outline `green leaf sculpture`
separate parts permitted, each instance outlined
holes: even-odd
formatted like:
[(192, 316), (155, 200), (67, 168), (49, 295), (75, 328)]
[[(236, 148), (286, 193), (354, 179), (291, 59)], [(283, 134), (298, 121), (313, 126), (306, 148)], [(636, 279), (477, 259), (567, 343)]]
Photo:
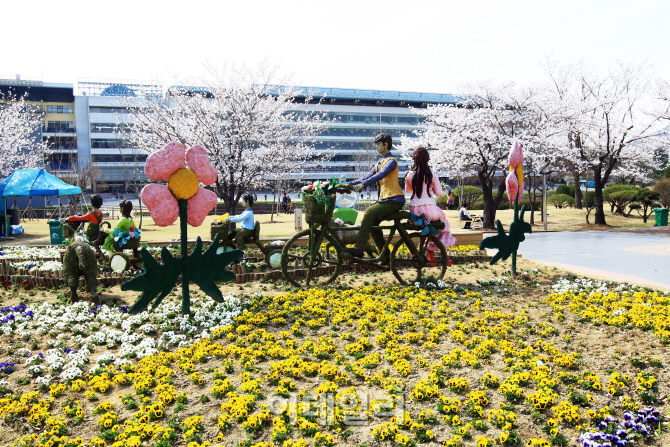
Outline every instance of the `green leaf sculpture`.
[(122, 284), (121, 290), (125, 291), (130, 290), (143, 292), (139, 298), (128, 311), (132, 314), (143, 312), (153, 300), (152, 310), (172, 291), (181, 274), (182, 280), (182, 314), (187, 316), (190, 312), (189, 282), (193, 281), (202, 291), (218, 302), (223, 302), (223, 295), (216, 285), (216, 281), (232, 281), (236, 276), (224, 268), (244, 256), (242, 250), (234, 250), (218, 254), (216, 252), (218, 246), (219, 234), (215, 235), (214, 239), (208, 249), (203, 254), (202, 249), (202, 239), (198, 237), (192, 253), (188, 254), (186, 227), (186, 213), (187, 209), (186, 200), (180, 200), (181, 248), (181, 258), (175, 258), (165, 246), (160, 253), (164, 264), (160, 265), (144, 247), (140, 253), (144, 261), (145, 271), (138, 276)]
[(525, 233), (532, 233), (532, 228), (530, 224), (524, 221), (525, 206), (522, 206), (520, 213), (518, 206), (518, 197), (516, 197), (514, 207), (514, 218), (509, 229), (509, 235), (507, 235), (500, 221), (496, 219), (497, 235), (483, 239), (479, 247), (481, 251), (486, 248), (493, 249), (498, 249), (498, 251), (490, 261), (491, 266), (501, 259), (504, 260), (512, 256), (512, 275), (516, 276), (516, 261), (519, 244), (525, 240)]

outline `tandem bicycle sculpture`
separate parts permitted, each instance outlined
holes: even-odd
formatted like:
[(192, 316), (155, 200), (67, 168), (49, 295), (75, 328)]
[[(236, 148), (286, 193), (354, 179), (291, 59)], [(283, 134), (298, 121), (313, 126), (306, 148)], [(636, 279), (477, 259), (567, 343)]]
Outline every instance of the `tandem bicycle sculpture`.
[[(332, 218), (335, 207), (336, 193), (351, 193), (351, 186), (339, 184), (331, 187), (325, 195), (322, 191), (319, 201), (318, 191), (314, 194), (304, 194), (305, 216), (309, 228), (294, 235), (285, 245), (281, 254), (281, 270), (286, 280), (297, 287), (305, 287), (329, 284), (337, 278), (344, 262), (365, 266), (383, 271), (391, 271), (401, 285), (422, 280), (429, 277), (436, 281), (442, 279), (446, 273), (448, 260), (445, 247), (436, 236), (444, 224), (439, 221), (431, 222), (402, 210), (387, 217), (389, 221), (393, 221), (392, 225), (381, 225), (373, 228), (389, 232), (385, 239), (385, 244), (379, 252), (391, 251), (387, 265), (381, 257), (355, 258), (343, 250), (347, 243), (353, 242), (360, 227), (336, 224)], [(427, 247), (431, 241), (436, 247), (440, 257), (434, 260), (428, 260)], [(303, 269), (305, 274), (297, 277), (288, 275), (291, 268)], [(300, 238), (308, 237), (307, 244), (303, 247), (298, 245)], [(396, 234), (401, 238), (397, 241), (393, 241)], [(319, 272), (325, 272), (326, 276), (318, 276)], [(369, 255), (373, 254), (371, 250), (366, 250)]]

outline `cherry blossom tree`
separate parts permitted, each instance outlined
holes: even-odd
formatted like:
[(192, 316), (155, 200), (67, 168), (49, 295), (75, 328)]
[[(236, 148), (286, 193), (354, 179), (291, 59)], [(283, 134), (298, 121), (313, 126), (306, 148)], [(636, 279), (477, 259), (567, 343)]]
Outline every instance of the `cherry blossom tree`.
[(655, 170), (661, 169), (663, 163), (657, 152), (648, 146), (630, 146), (625, 147), (620, 157), (620, 161), (613, 171), (612, 176), (620, 181), (624, 184), (632, 185), (639, 184), (650, 184), (654, 181), (651, 176)]
[[(606, 75), (593, 74), (583, 67), (560, 67), (554, 63), (547, 63), (547, 72), (552, 83), (553, 99), (563, 114), (564, 129), (567, 142), (566, 153), (568, 161), (574, 163), (577, 169), (588, 169), (594, 182), (594, 192), (595, 224), (606, 225), (603, 203), (602, 191), (617, 167), (640, 165), (646, 161), (640, 158), (646, 153), (641, 150), (632, 150), (633, 147), (649, 149), (660, 144), (664, 136), (660, 128), (660, 120), (669, 113), (670, 103), (661, 106), (650, 93), (654, 91), (649, 71), (644, 64), (620, 64)], [(580, 186), (576, 178), (576, 193)]]
[(8, 176), (15, 168), (33, 168), (44, 164), (43, 156), (45, 145), (36, 133), (42, 124), (42, 117), (38, 107), (27, 102), (24, 97), (17, 97), (11, 93), (6, 95), (0, 92), (0, 176)]
[[(420, 141), (434, 150), (431, 155), (434, 165), (441, 170), (461, 172), (466, 175), (475, 174), (479, 180), (483, 193), (484, 208), (483, 219), (483, 228), (494, 229), (495, 215), (504, 193), (508, 154), (513, 140), (517, 139), (524, 144), (524, 137), (538, 117), (533, 109), (537, 93), (534, 89), (518, 89), (511, 83), (498, 85), (488, 82), (463, 87), (457, 95), (462, 101), (454, 105), (430, 105), (424, 109), (411, 109), (417, 114), (425, 118), (426, 129), (417, 132)], [(408, 154), (412, 145), (417, 145), (416, 140), (404, 138), (400, 149)]]
[(132, 145), (142, 151), (151, 153), (171, 141), (179, 141), (187, 147), (199, 144), (206, 148), (210, 161), (219, 173), (214, 189), (225, 205), (228, 212), (233, 213), (240, 198), (246, 191), (266, 185), (273, 172), (299, 172), (307, 164), (317, 164), (331, 157), (328, 151), (314, 152), (313, 145), (315, 138), (328, 127), (329, 121), (307, 97), (303, 105), (295, 102), (300, 92), (286, 79), (274, 83), (275, 72), (262, 67), (255, 71), (244, 69), (217, 70), (210, 67), (208, 78), (199, 83), (200, 87), (185, 87), (173, 89), (163, 98), (142, 97), (128, 100), (128, 106), (131, 111), (127, 119), (133, 123), (127, 138)]

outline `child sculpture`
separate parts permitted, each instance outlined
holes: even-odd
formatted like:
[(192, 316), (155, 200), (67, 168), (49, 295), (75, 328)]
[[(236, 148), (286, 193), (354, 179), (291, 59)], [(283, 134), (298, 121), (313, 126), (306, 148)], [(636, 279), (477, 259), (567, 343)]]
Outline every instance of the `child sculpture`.
[[(127, 200), (122, 200), (119, 205), (122, 217), (117, 224), (114, 230), (108, 229), (104, 230), (108, 235), (104, 243), (103, 248), (109, 252), (114, 252), (114, 238), (125, 237), (139, 238), (139, 232), (136, 228), (135, 224), (131, 217), (133, 206), (131, 202)], [(118, 241), (118, 245), (120, 246), (124, 245), (123, 241)]]
[[(410, 170), (405, 177), (405, 190), (412, 194), (410, 202), (410, 212), (417, 215), (423, 214), (426, 218), (432, 221), (440, 220), (445, 224), (445, 228), (439, 230), (439, 239), (446, 248), (454, 245), (456, 240), (450, 231), (449, 224), (442, 210), (437, 206), (435, 197), (444, 195), (437, 173), (430, 170), (428, 163), (430, 157), (428, 151), (425, 147), (420, 146), (414, 150), (412, 156), (414, 163)], [(434, 260), (434, 252), (437, 248), (434, 243), (430, 242), (427, 247), (429, 260)]]
[(253, 196), (250, 194), (246, 194), (242, 196), (242, 203), (245, 209), (240, 215), (227, 218), (223, 223), (227, 224), (230, 222), (241, 223), (240, 228), (232, 231), (228, 234), (228, 240), (235, 240), (237, 249), (245, 251), (247, 247), (244, 241), (244, 237), (251, 237), (254, 233), (254, 216), (252, 208), (253, 202)]
[(92, 194), (89, 199), (92, 207), (93, 207), (93, 211), (83, 216), (71, 216), (67, 218), (67, 222), (90, 222), (85, 232), (91, 243), (93, 243), (97, 240), (99, 233), (99, 226), (103, 219), (103, 215), (99, 208), (103, 205), (103, 200), (98, 194)]

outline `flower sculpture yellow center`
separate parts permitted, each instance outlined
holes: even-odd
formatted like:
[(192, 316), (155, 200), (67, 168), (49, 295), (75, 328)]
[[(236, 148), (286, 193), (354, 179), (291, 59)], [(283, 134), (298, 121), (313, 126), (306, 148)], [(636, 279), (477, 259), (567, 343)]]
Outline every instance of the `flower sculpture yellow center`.
[(168, 183), (168, 187), (176, 199), (188, 199), (195, 195), (199, 187), (199, 179), (195, 172), (190, 169), (184, 168), (178, 170), (169, 177)]

